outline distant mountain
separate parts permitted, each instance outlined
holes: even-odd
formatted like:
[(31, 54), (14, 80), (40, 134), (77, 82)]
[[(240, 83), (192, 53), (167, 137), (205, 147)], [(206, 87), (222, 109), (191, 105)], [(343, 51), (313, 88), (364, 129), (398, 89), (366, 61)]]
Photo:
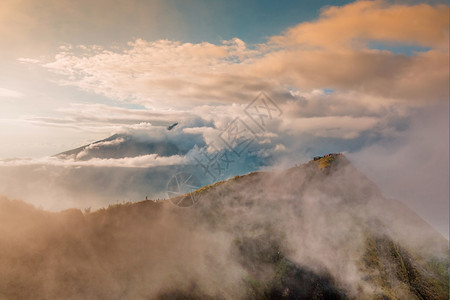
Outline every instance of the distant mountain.
[(300, 166), (277, 172), (257, 172), (235, 177), (168, 200), (120, 204), (92, 212), (73, 209), (56, 214), (35, 209), (21, 202), (0, 199), (0, 299), (271, 299), (448, 299), (448, 241), (412, 211), (400, 202), (384, 198), (378, 188), (341, 155), (317, 159)]
[(172, 141), (163, 138), (152, 140), (138, 136), (127, 134), (115, 134), (105, 139), (101, 140), (82, 146), (78, 148), (60, 153), (54, 156), (61, 158), (72, 158), (76, 160), (88, 160), (94, 158), (106, 159), (109, 158), (115, 158), (134, 157), (143, 155), (154, 154), (161, 156), (183, 155), (187, 153), (189, 149), (180, 145), (177, 145)]

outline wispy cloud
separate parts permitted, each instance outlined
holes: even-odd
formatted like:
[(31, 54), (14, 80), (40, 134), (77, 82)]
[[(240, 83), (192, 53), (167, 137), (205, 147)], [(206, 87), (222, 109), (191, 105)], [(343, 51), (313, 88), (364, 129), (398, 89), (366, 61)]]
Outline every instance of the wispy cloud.
[(0, 88), (0, 98), (21, 98), (25, 96), (23, 93), (16, 91), (4, 88)]
[(113, 159), (107, 159), (93, 158), (85, 161), (81, 161), (73, 159), (63, 159), (55, 157), (49, 157), (37, 159), (18, 159), (0, 160), (0, 166), (6, 167), (11, 166), (30, 166), (34, 165), (39, 166), (51, 166), (74, 167), (113, 167), (136, 168), (147, 168), (159, 166), (168, 166), (180, 164), (184, 164), (189, 161), (185, 157), (177, 155), (166, 157), (161, 157), (156, 154), (150, 154), (146, 155)]
[(132, 109), (103, 104), (87, 103), (72, 103), (66, 107), (61, 108), (54, 110), (57, 116), (47, 117), (33, 115), (23, 116), (23, 121), (42, 126), (75, 128), (81, 130), (111, 132), (122, 131), (123, 129), (142, 126), (141, 124), (149, 124), (167, 126), (176, 121), (186, 123), (194, 122), (200, 118), (196, 115), (185, 110), (160, 110), (138, 109)]
[(40, 63), (40, 60), (31, 58), (18, 58), (17, 61), (21, 62), (19, 63), (30, 64), (36, 64)]

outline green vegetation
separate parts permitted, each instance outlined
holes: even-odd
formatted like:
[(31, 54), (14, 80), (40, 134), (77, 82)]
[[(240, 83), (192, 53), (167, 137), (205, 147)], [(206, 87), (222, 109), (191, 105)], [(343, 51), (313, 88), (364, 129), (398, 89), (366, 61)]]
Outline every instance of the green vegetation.
[(318, 166), (318, 168), (322, 170), (323, 169), (329, 168), (331, 165), (336, 159), (336, 157), (334, 156), (326, 156), (328, 157), (324, 157), (320, 158), (317, 162)]
[(420, 259), (415, 258), (404, 249), (386, 236), (375, 236), (369, 233), (366, 242), (366, 250), (362, 260), (363, 264), (362, 268), (364, 272), (368, 274), (365, 280), (380, 288), (378, 292), (378, 296), (388, 299), (448, 299), (448, 261), (439, 260), (435, 258), (430, 259), (428, 264), (422, 264)]
[(247, 294), (249, 299), (346, 299), (343, 289), (339, 288), (331, 277), (325, 270), (321, 273), (317, 273), (304, 266), (297, 265), (289, 259), (283, 254), (284, 249), (279, 245), (284, 241), (277, 239), (280, 235), (275, 233), (271, 226), (266, 226), (258, 228), (263, 231), (258, 235), (243, 236), (239, 239), (235, 239), (234, 243), (242, 259), (242, 264), (250, 274), (243, 280), (247, 287)]

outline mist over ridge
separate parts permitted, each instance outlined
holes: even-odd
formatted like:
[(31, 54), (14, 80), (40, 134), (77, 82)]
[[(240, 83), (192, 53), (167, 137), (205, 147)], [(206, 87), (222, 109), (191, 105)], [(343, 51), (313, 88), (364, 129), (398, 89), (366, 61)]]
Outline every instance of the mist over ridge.
[(261, 299), (265, 298), (288, 299), (318, 295), (343, 299), (380, 297), (418, 299), (446, 299), (448, 295), (448, 242), (428, 224), (398, 201), (385, 199), (378, 188), (352, 166), (343, 155), (325, 161), (321, 159), (282, 171), (252, 173), (208, 186), (192, 193), (196, 200), (195, 205), (185, 208), (174, 205), (175, 200), (148, 201), (114, 205), (91, 213), (73, 209), (57, 213), (51, 213), (36, 209), (27, 204), (6, 199), (1, 199), (0, 278), (2, 295), (7, 298), (22, 298), (32, 294), (38, 298), (94, 298), (175, 299), (183, 297), (222, 299)]

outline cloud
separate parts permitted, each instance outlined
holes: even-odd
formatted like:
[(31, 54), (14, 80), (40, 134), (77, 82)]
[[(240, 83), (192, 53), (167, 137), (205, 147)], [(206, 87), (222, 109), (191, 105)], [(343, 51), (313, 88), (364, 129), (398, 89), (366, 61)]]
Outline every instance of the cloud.
[(357, 138), (361, 131), (372, 129), (377, 124), (378, 120), (375, 118), (366, 117), (356, 118), (345, 116), (341, 117), (335, 116), (330, 116), (328, 117), (322, 117), (300, 118), (294, 121), (290, 120), (282, 124), (281, 130), (293, 134), (298, 134), (304, 132), (315, 135), (319, 137), (333, 137), (345, 139)]
[(282, 45), (329, 49), (363, 47), (370, 41), (379, 41), (423, 46), (448, 50), (449, 15), (448, 7), (444, 5), (433, 6), (425, 4), (410, 5), (400, 4), (391, 4), (387, 1), (377, 0), (375, 1), (358, 1), (342, 6), (328, 6), (323, 9), (318, 20), (302, 23), (289, 29), (282, 35), (272, 37), (271, 42), (278, 45)]
[(19, 63), (30, 64), (36, 64), (40, 63), (40, 60), (31, 58), (18, 58), (17, 61), (21, 62)]
[(23, 120), (30, 123), (43, 126), (60, 127), (76, 128), (80, 130), (90, 131), (95, 130), (95, 131), (114, 132), (126, 130), (127, 128), (140, 127), (145, 126), (145, 124), (149, 124), (167, 126), (175, 122), (182, 122), (186, 124), (195, 123), (202, 123), (198, 116), (187, 111), (181, 110), (165, 110), (133, 109), (103, 104), (81, 103), (72, 103), (66, 107), (55, 109), (56, 117), (45, 117), (29, 115), (23, 117)]
[(0, 88), (0, 98), (21, 98), (25, 96), (25, 95), (19, 92), (13, 90), (2, 88)]
[(83, 148), (83, 150), (76, 155), (74, 158), (78, 160), (81, 159), (89, 154), (90, 150), (93, 150), (98, 149), (104, 147), (115, 147), (121, 144), (125, 141), (124, 138), (117, 138), (117, 139), (109, 141), (105, 141), (94, 143), (91, 144)]
[(402, 201), (420, 213), (424, 219), (431, 223), (443, 234), (448, 237), (448, 196), (449, 172), (448, 168), (449, 162), (449, 133), (448, 104), (440, 104), (420, 109), (415, 109), (409, 113), (409, 120), (407, 128), (401, 131), (395, 139), (385, 137), (376, 143), (363, 148), (347, 155), (352, 162), (365, 174), (371, 178), (381, 189), (385, 195)]
[[(190, 107), (204, 103), (242, 103), (261, 90), (268, 90), (281, 95), (288, 93), (288, 86), (307, 91), (325, 88), (370, 95), (395, 101), (425, 102), (446, 100), (448, 93), (448, 7), (443, 5), (434, 6), (423, 4), (413, 5), (395, 4), (379, 1), (360, 1), (339, 7), (326, 7), (317, 20), (298, 24), (280, 35), (271, 37), (267, 43), (258, 45), (248, 45), (237, 37), (217, 45), (208, 42), (196, 43), (184, 43), (168, 40), (146, 41), (138, 38), (121, 49), (109, 49), (104, 47), (80, 45), (76, 50), (64, 49), (51, 61), (42, 66), (62, 76), (59, 84), (76, 86), (85, 90), (123, 101), (131, 101), (149, 107)], [(379, 49), (370, 48), (373, 41), (406, 47), (418, 45), (427, 48), (409, 55), (392, 51), (387, 47)]]
[(187, 158), (177, 155), (163, 157), (156, 154), (149, 154), (135, 157), (128, 157), (113, 159), (114, 158), (108, 159), (93, 158), (85, 161), (81, 161), (69, 158), (64, 159), (53, 157), (49, 157), (37, 159), (18, 159), (0, 160), (0, 166), (6, 167), (13, 166), (22, 166), (39, 165), (71, 167), (113, 167), (136, 168), (147, 168), (159, 166), (169, 166), (173, 165), (184, 164), (188, 162)]
[(240, 91), (233, 83), (243, 80), (257, 87), (262, 87), (258, 80), (237, 75), (233, 72), (226, 70), (238, 61), (243, 60), (253, 52), (247, 49), (244, 42), (238, 39), (224, 41), (222, 45), (216, 45), (206, 42), (195, 44), (163, 40), (148, 42), (141, 39), (128, 43), (128, 48), (119, 53), (99, 47), (82, 47), (89, 49), (81, 57), (69, 52), (62, 52), (56, 56), (55, 61), (45, 64), (45, 67), (66, 77), (60, 84), (75, 85), (83, 89), (108, 96), (115, 99), (132, 101), (152, 107), (158, 106), (168, 107), (176, 101), (182, 106), (185, 102), (179, 103), (180, 98), (198, 103), (207, 100), (211, 102), (218, 100), (222, 101), (224, 96), (229, 96), (228, 103), (245, 91)]
[[(408, 107), (404, 105), (393, 106), (388, 99), (380, 98), (353, 92), (347, 93), (339, 92), (327, 93), (317, 90), (309, 92), (292, 91), (290, 96), (282, 95), (281, 99), (271, 96), (282, 111), (282, 115), (271, 118), (265, 118), (265, 129), (263, 130), (245, 113), (245, 109), (254, 97), (247, 99), (247, 103), (230, 105), (203, 105), (195, 107), (190, 110), (165, 110), (131, 109), (100, 104), (75, 104), (57, 111), (63, 116), (56, 118), (26, 117), (25, 121), (44, 126), (74, 128), (79, 130), (103, 132), (110, 135), (117, 133), (126, 133), (143, 136), (147, 139), (160, 139), (168, 134), (166, 127), (175, 122), (179, 123), (175, 130), (170, 132), (171, 141), (177, 144), (191, 144), (179, 141), (192, 140), (192, 136), (202, 136), (202, 142), (220, 149), (226, 146), (219, 137), (220, 133), (224, 134), (231, 122), (237, 118), (249, 127), (259, 144), (275, 143), (289, 145), (292, 138), (298, 139), (302, 138), (337, 139), (349, 141), (359, 138), (370, 139), (374, 136), (394, 137), (398, 135), (397, 122), (407, 118)], [(303, 146), (291, 146), (293, 151), (299, 151)], [(277, 152), (272, 149), (272, 155)], [(259, 112), (265, 114), (264, 109)], [(314, 142), (310, 140), (304, 144)]]
[(352, 91), (377, 97), (390, 99), (391, 102), (404, 101), (415, 102), (446, 101), (448, 93), (448, 52), (436, 51), (431, 50), (424, 53), (419, 53), (413, 56), (408, 56), (387, 51), (364, 49), (360, 50), (348, 49), (340, 51), (316, 50), (296, 50), (275, 52), (267, 55), (250, 66), (252, 73), (268, 78), (275, 76), (284, 84), (306, 90), (327, 88), (344, 91)]

